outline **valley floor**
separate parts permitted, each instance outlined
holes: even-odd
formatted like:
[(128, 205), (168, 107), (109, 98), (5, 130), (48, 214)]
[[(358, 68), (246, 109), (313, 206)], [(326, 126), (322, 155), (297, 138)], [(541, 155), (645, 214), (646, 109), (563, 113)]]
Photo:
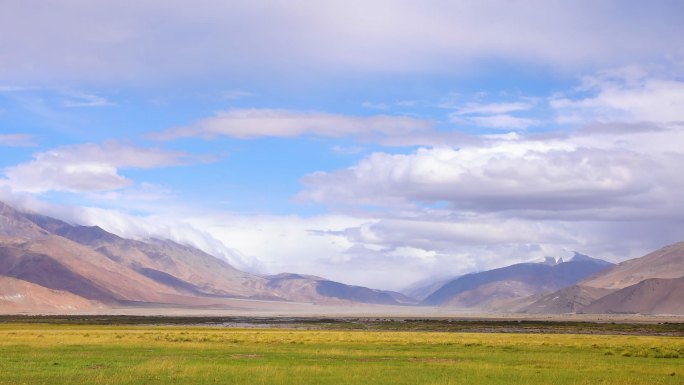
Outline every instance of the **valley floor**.
[(275, 301), (231, 300), (231, 307), (197, 308), (174, 306), (137, 306), (113, 308), (102, 308), (88, 311), (32, 309), (21, 311), (0, 307), (0, 320), (15, 316), (32, 317), (50, 316), (65, 319), (84, 317), (143, 317), (164, 319), (183, 318), (193, 319), (210, 318), (228, 318), (249, 319), (258, 318), (281, 319), (287, 318), (296, 319), (347, 319), (354, 318), (398, 320), (405, 319), (499, 321), (533, 321), (611, 323), (648, 324), (679, 323), (684, 325), (684, 315), (603, 314), (536, 314), (479, 312), (474, 309), (420, 306), (397, 306), (358, 304), (344, 306), (320, 305)]
[(125, 325), (65, 324), (53, 319), (38, 323), (17, 323), (5, 318), (0, 325), (0, 384), (214, 384), (555, 384), (682, 384), (684, 376), (684, 339), (677, 337), (621, 335), (602, 335), (452, 332), (340, 330), (254, 329), (198, 326)]

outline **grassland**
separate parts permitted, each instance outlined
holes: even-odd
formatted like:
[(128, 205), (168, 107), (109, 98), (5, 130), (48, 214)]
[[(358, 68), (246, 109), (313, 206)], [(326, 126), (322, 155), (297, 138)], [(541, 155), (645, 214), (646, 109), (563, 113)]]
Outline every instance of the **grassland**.
[(485, 384), (684, 384), (684, 338), (660, 336), (436, 332), (336, 330), (250, 329), (140, 325), (106, 325), (19, 323), (1, 323), (0, 328), (0, 384), (137, 384)]

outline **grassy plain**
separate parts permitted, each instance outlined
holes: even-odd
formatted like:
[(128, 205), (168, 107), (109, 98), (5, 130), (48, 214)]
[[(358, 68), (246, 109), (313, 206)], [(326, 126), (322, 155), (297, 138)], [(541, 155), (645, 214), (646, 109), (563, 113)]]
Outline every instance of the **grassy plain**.
[(232, 329), (213, 327), (154, 326), (140, 325), (80, 325), (0, 323), (0, 384), (136, 384), (393, 384), (684, 384), (684, 341), (681, 337), (602, 335), (498, 333), (460, 333), (397, 331), (255, 329)]

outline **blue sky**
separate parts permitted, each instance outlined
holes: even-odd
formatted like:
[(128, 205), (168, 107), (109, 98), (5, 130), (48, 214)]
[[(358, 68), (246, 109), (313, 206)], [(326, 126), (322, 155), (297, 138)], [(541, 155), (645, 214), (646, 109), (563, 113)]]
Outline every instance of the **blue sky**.
[(414, 282), (551, 256), (570, 256), (573, 249), (617, 262), (681, 239), (684, 210), (680, 197), (684, 156), (684, 5), (677, 1), (604, 1), (440, 2), (371, 1), (358, 5), (345, 2), (203, 1), (189, 5), (181, 1), (115, 2), (34, 1), (6, 2), (0, 5), (0, 200), (80, 224), (98, 225), (122, 235), (139, 238), (162, 236), (201, 247), (243, 268), (266, 274), (291, 270), (374, 287), (400, 289)]

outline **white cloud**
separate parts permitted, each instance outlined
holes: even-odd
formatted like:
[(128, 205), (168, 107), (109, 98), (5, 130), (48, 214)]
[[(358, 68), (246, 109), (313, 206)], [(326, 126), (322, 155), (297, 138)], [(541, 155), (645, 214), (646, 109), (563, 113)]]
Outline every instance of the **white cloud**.
[(466, 103), (465, 105), (457, 107), (455, 113), (459, 115), (474, 114), (493, 115), (506, 114), (511, 112), (531, 110), (535, 104), (528, 102), (507, 102), (505, 103)]
[[(33, 1), (4, 2), (0, 8), (0, 35), (13, 37), (0, 41), (0, 79), (28, 80), (46, 83), (63, 81), (96, 82), (119, 85), (165, 80), (232, 76), (236, 78), (272, 76), (285, 73), (306, 77), (312, 73), (367, 72), (458, 72), (492, 59), (575, 70), (643, 61), (647, 58), (681, 54), (682, 4), (669, 1), (645, 2), (633, 1), (526, 1), (510, 3), (491, 0), (474, 2), (446, 2), (441, 1), (401, 2), (375, 1), (352, 5), (344, 1), (282, 3), (199, 1), (191, 6), (184, 2), (155, 0), (133, 5), (109, 0), (83, 4), (63, 0), (39, 4)], [(150, 20), (156, 20), (155, 28), (149, 28)]]
[(473, 116), (466, 119), (478, 126), (483, 127), (510, 130), (518, 130), (525, 129), (529, 127), (541, 124), (540, 120), (528, 118), (518, 117), (506, 114), (497, 114), (499, 115), (483, 116)]
[(26, 147), (35, 146), (35, 139), (34, 135), (28, 134), (0, 134), (0, 146), (15, 147)]
[(433, 124), (429, 121), (403, 116), (376, 115), (372, 116), (353, 116), (327, 113), (323, 112), (307, 112), (271, 109), (235, 109), (219, 113), (212, 117), (198, 121), (186, 127), (174, 128), (162, 133), (151, 135), (155, 138), (163, 140), (197, 136), (209, 139), (218, 136), (227, 136), (244, 139), (249, 139), (263, 137), (293, 137), (303, 135), (330, 137), (354, 136), (368, 139), (389, 136), (400, 136), (429, 129)]
[(85, 144), (59, 147), (48, 151), (35, 154), (34, 160), (11, 167), (7, 167), (4, 171), (6, 179), (1, 181), (16, 191), (37, 193), (49, 191), (94, 192), (119, 189), (131, 185), (132, 181), (119, 174), (120, 169), (133, 168), (155, 168), (182, 164), (187, 159), (187, 154), (179, 152), (172, 152), (160, 149), (135, 147), (114, 142), (108, 142), (102, 145), (96, 144)]
[[(361, 270), (382, 267), (394, 272), (393, 265), (408, 266), (417, 282), (420, 276), (441, 276), (497, 267), (547, 256), (566, 257), (576, 250), (616, 262), (635, 257), (681, 239), (684, 228), (684, 207), (681, 203), (684, 179), (679, 167), (684, 163), (684, 129), (677, 127), (665, 128), (633, 123), (627, 127), (623, 125), (590, 127), (575, 134), (493, 135), (478, 143), (472, 143), (457, 149), (447, 147), (423, 148), (409, 154), (373, 153), (349, 168), (328, 172), (318, 172), (303, 178), (304, 188), (297, 199), (325, 204), (334, 209), (357, 213), (367, 207), (374, 208), (364, 214), (377, 216), (362, 223), (330, 234), (344, 237), (352, 245), (344, 254), (330, 260), (333, 266), (366, 266)], [(403, 272), (396, 276), (409, 279)]]
[(89, 93), (75, 92), (68, 92), (64, 94), (69, 98), (63, 100), (63, 105), (67, 107), (96, 107), (109, 106), (114, 104), (105, 98), (104, 97)]
[(366, 149), (366, 148), (358, 146), (344, 146), (336, 145), (331, 147), (331, 151), (335, 153), (335, 154), (344, 155), (353, 155), (361, 153), (367, 150)]
[(559, 122), (578, 124), (588, 122), (593, 120), (603, 122), (619, 121), (624, 122), (649, 122), (663, 124), (684, 123), (684, 82), (671, 74), (663, 74), (634, 66), (616, 70), (603, 72), (596, 75), (584, 77), (582, 86), (578, 89), (580, 96), (568, 95), (560, 95), (551, 99), (550, 104), (557, 112)]
[(604, 217), (665, 216), (684, 210), (679, 203), (679, 191), (684, 185), (684, 176), (677, 171), (684, 160), (684, 129), (673, 129), (654, 132), (633, 131), (629, 133), (584, 133), (571, 137), (548, 138), (531, 136), (493, 137), (483, 143), (464, 146), (460, 148), (422, 148), (411, 154), (373, 153), (352, 167), (332, 172), (318, 172), (303, 178), (305, 188), (298, 199), (334, 205), (378, 205), (384, 207), (418, 207), (422, 205), (445, 202), (454, 210), (478, 212), (497, 212), (516, 211), (523, 216), (544, 212), (558, 219), (582, 216)]
[(457, 124), (469, 124), (485, 128), (490, 128), (515, 131), (518, 130), (523, 130), (529, 127), (541, 124), (540, 120), (531, 118), (512, 115), (511, 113), (515, 113), (532, 110), (536, 106), (536, 102), (529, 98), (527, 100), (514, 102), (496, 102), (492, 103), (472, 102), (461, 104), (456, 103), (453, 101), (446, 101), (439, 105), (443, 108), (455, 109), (449, 115), (450, 122)]

